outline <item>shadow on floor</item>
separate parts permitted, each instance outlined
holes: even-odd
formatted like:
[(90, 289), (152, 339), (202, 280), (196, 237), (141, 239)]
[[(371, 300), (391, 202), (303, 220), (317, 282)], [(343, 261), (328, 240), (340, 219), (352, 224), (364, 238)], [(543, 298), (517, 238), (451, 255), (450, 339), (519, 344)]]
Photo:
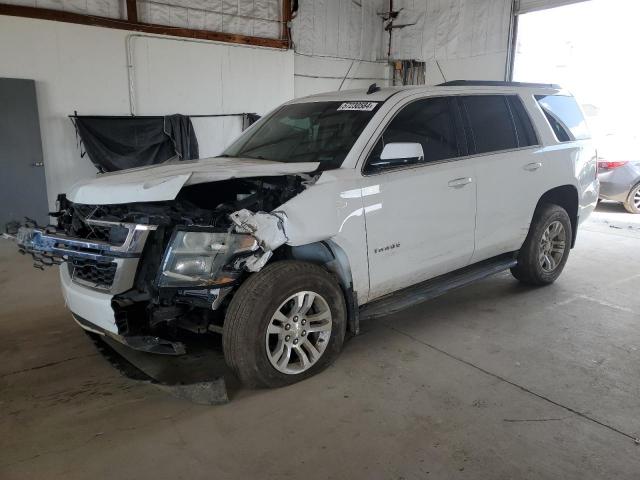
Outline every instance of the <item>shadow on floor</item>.
[[(133, 350), (108, 338), (92, 338), (105, 358), (126, 376), (134, 380), (147, 381), (175, 396), (202, 404), (215, 404), (226, 403), (241, 387), (240, 383), (225, 363), (220, 335), (191, 335), (187, 334), (182, 340), (189, 347), (186, 355), (176, 356), (152, 354)], [(100, 348), (106, 344), (106, 348)]]

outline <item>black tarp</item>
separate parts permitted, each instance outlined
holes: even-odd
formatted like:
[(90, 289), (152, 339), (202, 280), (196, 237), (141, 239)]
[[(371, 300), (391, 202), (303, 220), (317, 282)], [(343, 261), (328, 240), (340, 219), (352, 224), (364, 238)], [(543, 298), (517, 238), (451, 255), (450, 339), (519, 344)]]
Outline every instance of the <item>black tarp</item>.
[(171, 138), (174, 145), (175, 152), (181, 160), (198, 159), (199, 155), (198, 142), (193, 127), (192, 123), (189, 117), (183, 115), (176, 114), (164, 117), (164, 125), (163, 129), (165, 134)]
[(190, 118), (186, 116), (176, 114), (168, 116), (146, 117), (73, 116), (73, 120), (85, 151), (93, 163), (100, 171), (107, 172), (161, 163), (175, 156), (182, 160), (199, 159), (197, 139)]

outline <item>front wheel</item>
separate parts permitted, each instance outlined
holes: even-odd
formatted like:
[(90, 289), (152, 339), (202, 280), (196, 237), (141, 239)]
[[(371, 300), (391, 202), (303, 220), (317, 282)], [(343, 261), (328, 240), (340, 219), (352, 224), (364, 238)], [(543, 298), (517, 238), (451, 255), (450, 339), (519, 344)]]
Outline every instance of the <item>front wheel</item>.
[(226, 314), (223, 331), (223, 345), (226, 362), (237, 375), (246, 387), (277, 387), (294, 383), (317, 373), (333, 362), (340, 352), (346, 332), (346, 306), (342, 292), (335, 278), (320, 266), (300, 261), (280, 261), (272, 264), (247, 279), (234, 295)]
[(548, 204), (540, 207), (535, 213), (526, 239), (519, 253), (517, 265), (511, 269), (512, 275), (523, 283), (540, 286), (552, 283), (556, 280), (562, 271), (568, 258), (572, 239), (572, 227), (570, 219), (566, 211), (558, 205)]

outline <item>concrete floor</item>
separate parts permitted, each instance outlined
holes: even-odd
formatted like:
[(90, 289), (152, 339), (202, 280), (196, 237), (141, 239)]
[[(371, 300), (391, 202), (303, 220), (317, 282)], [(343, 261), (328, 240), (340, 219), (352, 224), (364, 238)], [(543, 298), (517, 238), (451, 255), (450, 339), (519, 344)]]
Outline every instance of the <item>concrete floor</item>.
[(387, 318), (366, 324), (362, 335), (350, 341), (336, 364), (320, 375), (298, 385), (271, 391), (232, 391), (231, 403), (221, 406), (199, 406), (171, 396), (151, 385), (121, 377), (98, 353), (65, 311), (54, 271), (37, 272), (4, 241), (0, 247), (0, 479), (150, 478), (306, 478), (424, 479), (429, 478), (640, 479), (640, 419), (640, 220), (613, 204), (603, 204), (580, 232), (578, 243), (559, 282), (545, 289), (524, 289), (506, 273)]

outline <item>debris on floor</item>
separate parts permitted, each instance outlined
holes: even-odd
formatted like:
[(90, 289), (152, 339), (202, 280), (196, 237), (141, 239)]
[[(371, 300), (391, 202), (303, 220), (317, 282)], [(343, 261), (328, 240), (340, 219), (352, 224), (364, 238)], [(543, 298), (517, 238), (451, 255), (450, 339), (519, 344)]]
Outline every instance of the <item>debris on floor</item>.
[(226, 382), (223, 376), (218, 377), (210, 380), (184, 384), (180, 383), (166, 383), (151, 376), (136, 366), (120, 354), (97, 334), (86, 332), (104, 358), (110, 363), (122, 374), (129, 379), (147, 383), (178, 398), (202, 405), (218, 405), (228, 403), (229, 399), (227, 392)]

